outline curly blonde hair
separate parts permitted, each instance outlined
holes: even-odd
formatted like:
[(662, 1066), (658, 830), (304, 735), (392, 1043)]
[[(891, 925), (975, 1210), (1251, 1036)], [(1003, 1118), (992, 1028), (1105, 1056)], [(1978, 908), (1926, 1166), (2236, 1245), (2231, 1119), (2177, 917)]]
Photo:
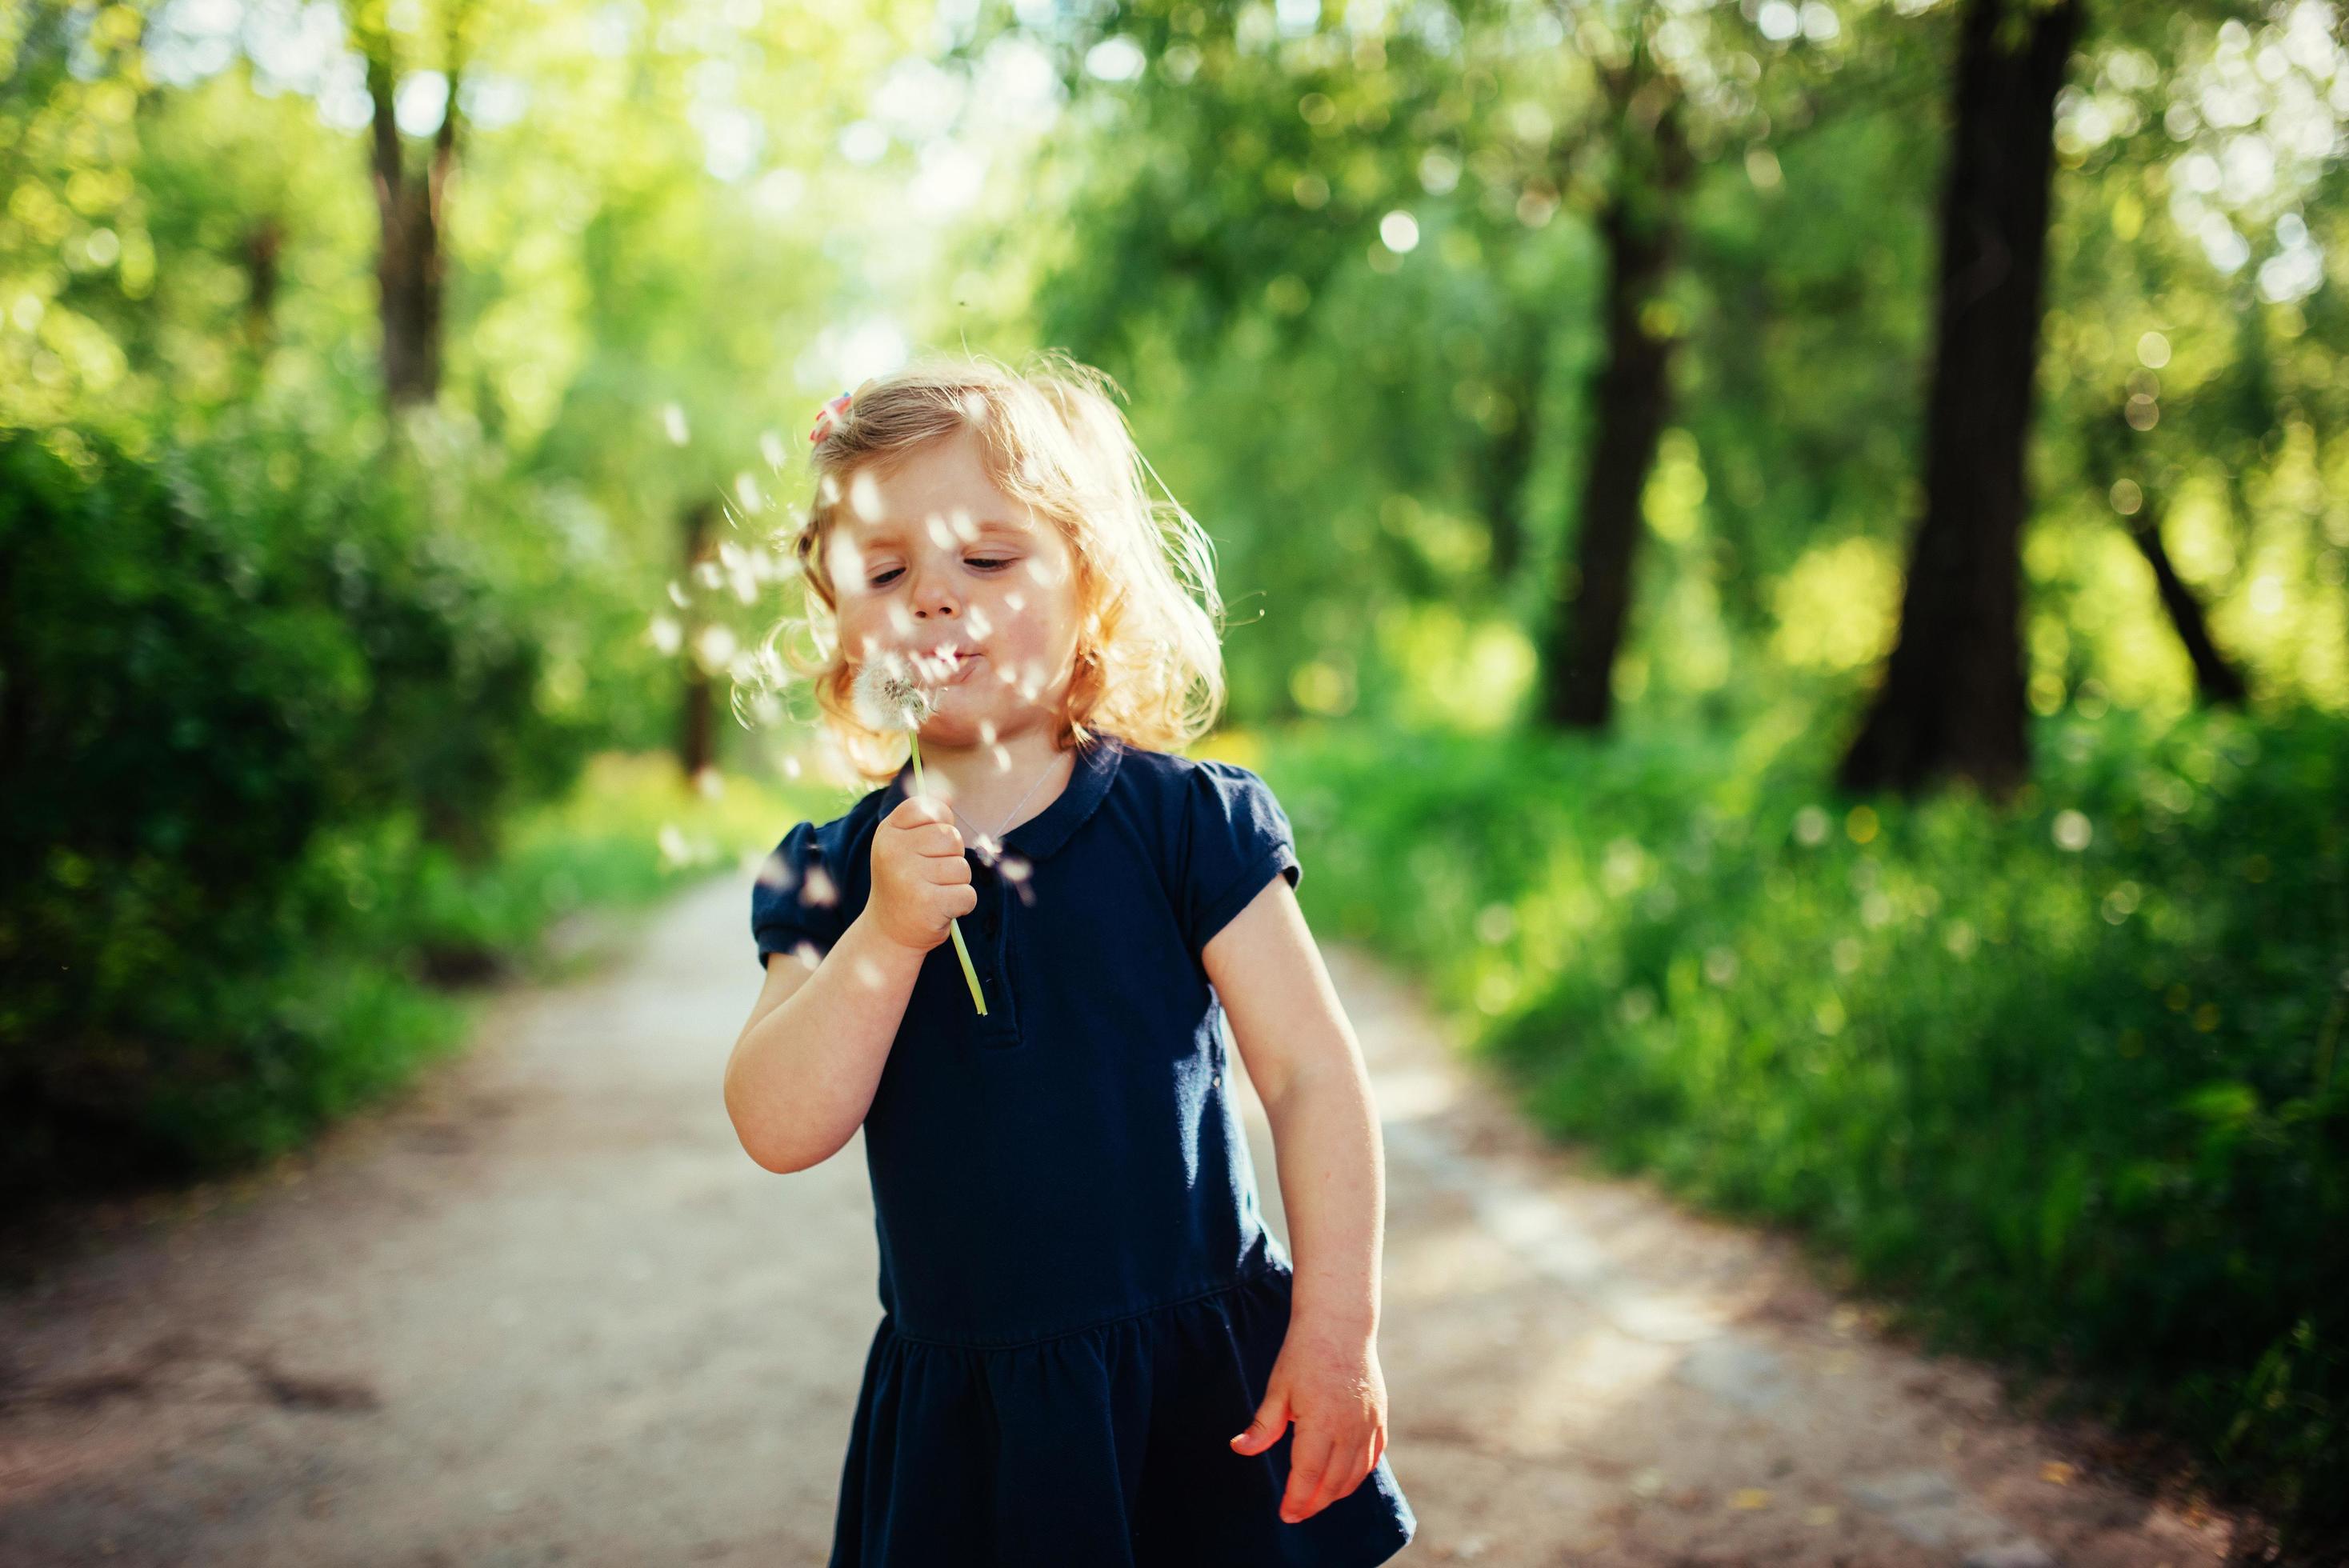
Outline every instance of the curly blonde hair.
[[(1124, 396), (1109, 376), (1057, 350), (1036, 350), (1020, 369), (980, 353), (931, 354), (862, 385), (812, 447), (813, 496), (788, 545), (804, 589), (801, 614), (781, 622), (766, 641), (811, 687), (826, 725), (859, 774), (880, 782), (895, 775), (908, 748), (898, 735), (878, 733), (862, 723), (851, 696), (855, 672), (839, 641), (837, 593), (827, 562), (830, 534), (858, 472), (887, 473), (917, 449), (965, 431), (973, 433), (991, 482), (1060, 531), (1075, 562), (1080, 624), (1072, 680), (1055, 745), (1064, 750), (1105, 731), (1145, 748), (1176, 750), (1210, 729), (1226, 697), (1220, 644), (1225, 609), (1215, 580), (1213, 542), (1174, 499), (1153, 500), (1143, 477), (1154, 478), (1113, 398)], [(806, 649), (787, 640), (792, 632), (807, 634)]]

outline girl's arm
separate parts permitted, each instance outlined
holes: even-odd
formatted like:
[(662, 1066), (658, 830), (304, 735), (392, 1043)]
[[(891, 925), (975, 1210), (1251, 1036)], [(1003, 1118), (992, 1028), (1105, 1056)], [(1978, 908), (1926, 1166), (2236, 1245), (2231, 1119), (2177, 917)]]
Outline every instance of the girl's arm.
[(818, 1165), (844, 1145), (864, 1119), (925, 955), (885, 934), (860, 914), (812, 972), (790, 954), (769, 954), (766, 982), (729, 1060), (724, 1078), (724, 1103), (743, 1147), (759, 1166), (781, 1174)]
[(1376, 1355), (1384, 1196), (1381, 1139), (1359, 1047), (1290, 886), (1278, 875), (1202, 949), (1202, 959), (1233, 1026), (1233, 1035), (1271, 1123), (1296, 1275), (1288, 1331), (1255, 1421), (1234, 1446), (1251, 1454), (1271, 1445), (1292, 1418), (1298, 1424), (1282, 1517), (1294, 1522), (1350, 1494), (1377, 1463), (1386, 1444), (1386, 1395)]
[(864, 907), (812, 972), (788, 954), (781, 964), (769, 954), (765, 985), (728, 1063), (724, 1078), (725, 1105), (744, 1149), (761, 1167), (783, 1174), (818, 1165), (844, 1145), (864, 1120), (927, 951), (947, 937), (952, 919), (971, 913), (978, 901), (959, 831), (945, 820), (947, 807), (916, 795), (901, 802), (876, 828), (871, 850), (872, 889)]

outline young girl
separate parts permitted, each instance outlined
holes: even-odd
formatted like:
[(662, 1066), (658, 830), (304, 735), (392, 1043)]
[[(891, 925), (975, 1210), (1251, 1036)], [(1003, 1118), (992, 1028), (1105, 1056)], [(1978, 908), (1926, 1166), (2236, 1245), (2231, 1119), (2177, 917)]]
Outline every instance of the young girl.
[[(817, 637), (809, 676), (826, 722), (877, 787), (836, 820), (792, 828), (752, 891), (752, 930), (767, 980), (726, 1069), (725, 1101), (747, 1152), (777, 1173), (817, 1165), (863, 1127), (879, 1240), (881, 1319), (866, 1360), (839, 1493), (830, 1568), (1212, 1568), (1384, 1563), (1417, 1527), (1386, 1460), (1385, 1385), (1376, 1353), (1383, 1172), (1366, 1071), (1292, 891), (1302, 874), (1286, 813), (1254, 772), (1169, 751), (1206, 730), (1223, 697), (1210, 546), (1186, 513), (1154, 509), (1108, 377), (1052, 354), (1023, 372), (976, 356), (927, 361), (835, 398), (811, 431), (818, 489), (795, 545)], [(1255, 1174), (1232, 1096), (1226, 1041), (1237, 1042), (1273, 1126), (1298, 1267), (1260, 1223)], [(920, 671), (931, 711), (915, 710), (926, 791), (854, 687), (871, 662)]]

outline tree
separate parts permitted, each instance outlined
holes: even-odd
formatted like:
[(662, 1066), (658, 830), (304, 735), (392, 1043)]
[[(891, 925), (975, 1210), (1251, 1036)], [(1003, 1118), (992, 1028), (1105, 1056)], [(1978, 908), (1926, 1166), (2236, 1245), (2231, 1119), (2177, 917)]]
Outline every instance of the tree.
[(446, 98), (421, 171), (409, 169), (396, 111), (406, 69), (398, 55), (388, 17), (388, 0), (349, 0), (347, 17), (351, 36), (366, 58), (365, 82), (373, 110), (367, 154), (382, 233), (377, 265), (382, 334), (381, 362), (386, 400), (391, 406), (432, 402), (440, 391), (446, 266), (443, 242), (446, 193), (458, 160), (460, 93), (475, 9), (471, 0), (449, 0), (441, 20)]
[(1643, 490), (1671, 407), (1671, 335), (1659, 328), (1651, 309), (1676, 263), (1682, 227), (1681, 205), (1692, 169), (1679, 84), (1652, 66), (1647, 29), (1638, 26), (1624, 64), (1599, 68), (1609, 109), (1614, 170), (1597, 222), (1606, 257), (1603, 358), (1591, 376), (1589, 435), (1574, 551), (1558, 590), (1562, 611), (1546, 638), (1542, 713), (1558, 727), (1603, 729), (1612, 712), (1612, 674), (1631, 602)]
[(2082, 0), (1965, 0), (1952, 95), (1951, 147), (1940, 220), (1940, 269), (1927, 413), (1924, 513), (1910, 551), (1898, 636), (1883, 680), (1839, 769), (1845, 788), (1915, 789), (1938, 774), (1963, 775), (2002, 797), (2023, 782), (2029, 768), (2021, 627), (2020, 537), (2028, 506), (2025, 461), (2039, 338), (2055, 102), (2082, 21)]

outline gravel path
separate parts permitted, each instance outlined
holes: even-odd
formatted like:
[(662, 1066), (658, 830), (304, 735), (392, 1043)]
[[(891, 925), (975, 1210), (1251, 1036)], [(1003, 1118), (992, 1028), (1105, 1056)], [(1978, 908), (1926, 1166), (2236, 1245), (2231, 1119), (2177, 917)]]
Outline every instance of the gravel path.
[[(353, 1120), (267, 1173), (90, 1216), (78, 1246), (12, 1280), (0, 1295), (0, 1564), (821, 1564), (864, 1352), (880, 1312), (861, 1142), (813, 1171), (779, 1179), (743, 1155), (721, 1109), (719, 1071), (758, 986), (747, 936), (748, 871), (688, 892), (621, 934), (623, 953), (585, 980), (505, 990), (489, 1001), (477, 1043), (396, 1106)], [(1389, 1202), (1381, 1357), (1391, 1392), (1391, 1461), (1423, 1524), (1398, 1563), (2192, 1564), (2222, 1558), (2233, 1523), (2134, 1496), (2096, 1478), (2064, 1436), (2005, 1414), (1989, 1373), (1892, 1345), (1810, 1278), (1785, 1243), (1685, 1215), (1638, 1184), (1594, 1178), (1543, 1142), (1454, 1062), (1413, 995), (1347, 948), (1328, 957), (1371, 1068), (1386, 1132)], [(1244, 1094), (1268, 1221), (1285, 1237), (1273, 1149), (1254, 1095)]]

